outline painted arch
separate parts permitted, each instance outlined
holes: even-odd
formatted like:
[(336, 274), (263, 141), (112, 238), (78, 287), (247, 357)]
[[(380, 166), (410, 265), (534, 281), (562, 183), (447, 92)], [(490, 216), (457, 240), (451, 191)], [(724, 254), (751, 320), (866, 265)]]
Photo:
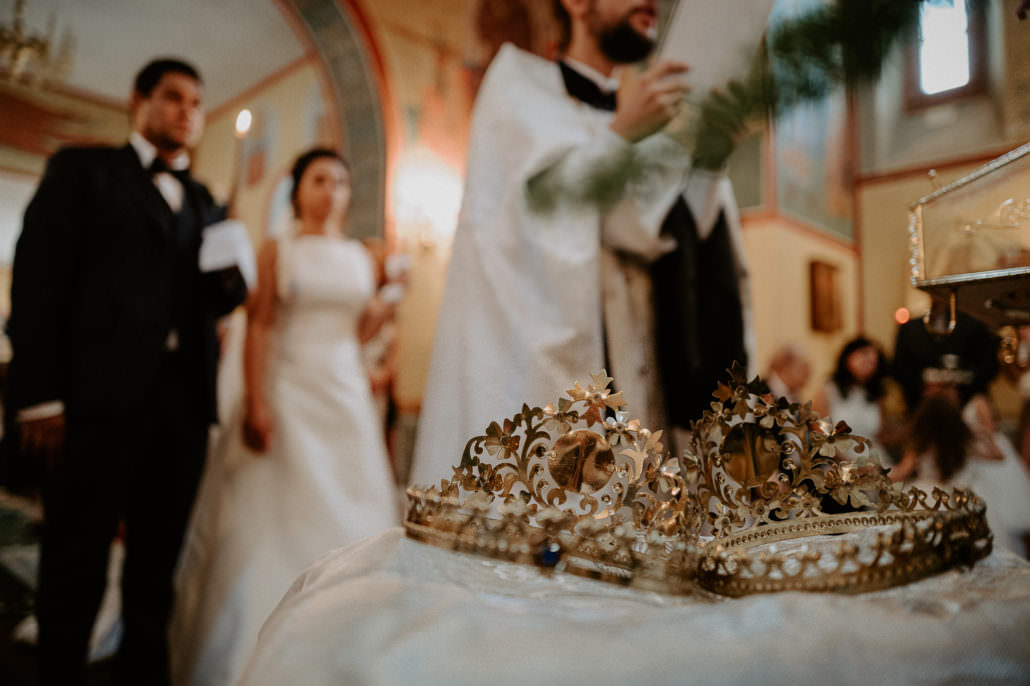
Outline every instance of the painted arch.
[(352, 202), (350, 212), (351, 234), (358, 238), (384, 235), (387, 197), (387, 131), (383, 105), (386, 86), (382, 66), (362, 11), (354, 0), (279, 0), (281, 6), (318, 55), (328, 79), (326, 96), (331, 99), (337, 120), (336, 125), (343, 149), (351, 165), (352, 187)]

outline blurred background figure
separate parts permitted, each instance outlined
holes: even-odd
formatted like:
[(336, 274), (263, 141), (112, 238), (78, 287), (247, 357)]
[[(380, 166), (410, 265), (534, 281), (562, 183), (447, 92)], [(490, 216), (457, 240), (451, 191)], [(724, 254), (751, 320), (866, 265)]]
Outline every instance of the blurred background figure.
[(1025, 544), (1030, 530), (1030, 478), (1011, 442), (1004, 434), (993, 429), (994, 423), (991, 418), (989, 426), (984, 426), (985, 412), (989, 419), (989, 408), (984, 396), (976, 396), (962, 408), (958, 388), (952, 385), (930, 384), (912, 419), (902, 462), (890, 472), (892, 480), (911, 482), (929, 494), (936, 487), (960, 487), (972, 490), (986, 501), (988, 521), (995, 536), (995, 544), (1012, 550), (1026, 558), (1030, 552)]
[(787, 398), (790, 402), (802, 402), (801, 392), (807, 384), (811, 376), (811, 365), (807, 355), (802, 347), (793, 343), (782, 346), (775, 352), (769, 364), (768, 371), (764, 379), (770, 391), (774, 396)]
[(262, 245), (258, 260), (258, 288), (247, 304), (248, 319), (244, 352), (244, 397), (242, 426), (228, 427), (219, 469), (209, 470), (187, 542), (179, 578), (180, 595), (173, 631), (173, 658), (177, 684), (234, 684), (263, 622), (298, 574), (326, 552), (399, 524), (399, 513), (380, 422), (360, 349), (392, 318), (394, 306), (376, 292), (378, 262), (361, 242), (347, 237), (345, 222), (351, 194), (351, 174), (344, 159), (332, 149), (316, 148), (298, 157), (291, 172), (297, 229)]
[[(898, 327), (891, 373), (901, 386), (909, 414), (915, 412), (921, 402), (926, 384), (943, 384), (955, 387), (960, 405), (964, 406), (974, 395), (987, 393), (999, 370), (998, 353), (999, 339), (981, 321), (958, 311), (954, 331), (947, 335), (932, 334), (921, 317), (917, 317)], [(935, 302), (931, 307), (930, 317), (940, 316), (944, 304)]]
[(889, 369), (886, 358), (879, 345), (860, 335), (845, 344), (838, 356), (835, 368), (831, 378), (816, 395), (812, 408), (836, 422), (843, 420), (850, 426), (854, 433), (872, 439), (883, 454), (881, 436), (884, 425), (885, 380)]

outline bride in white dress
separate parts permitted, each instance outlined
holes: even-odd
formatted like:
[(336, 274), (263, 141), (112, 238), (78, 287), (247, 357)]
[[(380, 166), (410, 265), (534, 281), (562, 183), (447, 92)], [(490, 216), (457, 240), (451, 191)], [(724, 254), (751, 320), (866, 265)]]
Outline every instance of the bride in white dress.
[(359, 241), (344, 238), (342, 227), (350, 197), (349, 171), (341, 158), (331, 150), (317, 149), (299, 157), (293, 169), (293, 202), (299, 228), (293, 235), (264, 244), (259, 254), (259, 284), (248, 305), (248, 323), (244, 348), (244, 401), (229, 421), (207, 471), (180, 563), (177, 606), (172, 628), (172, 657), (176, 683), (210, 686), (235, 683), (263, 623), (292, 582), (309, 565), (329, 551), (398, 524), (397, 501), (380, 424), (360, 348), (393, 313), (376, 294), (376, 268), (371, 255)]

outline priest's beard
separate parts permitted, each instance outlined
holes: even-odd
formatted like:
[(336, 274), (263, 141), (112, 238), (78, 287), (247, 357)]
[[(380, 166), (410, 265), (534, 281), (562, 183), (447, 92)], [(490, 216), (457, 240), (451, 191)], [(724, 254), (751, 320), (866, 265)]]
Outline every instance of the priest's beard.
[(651, 53), (655, 45), (655, 41), (651, 38), (636, 31), (629, 22), (629, 13), (617, 22), (604, 26), (599, 26), (599, 20), (595, 13), (591, 19), (592, 33), (597, 37), (600, 50), (610, 60), (618, 64), (631, 64), (641, 61)]

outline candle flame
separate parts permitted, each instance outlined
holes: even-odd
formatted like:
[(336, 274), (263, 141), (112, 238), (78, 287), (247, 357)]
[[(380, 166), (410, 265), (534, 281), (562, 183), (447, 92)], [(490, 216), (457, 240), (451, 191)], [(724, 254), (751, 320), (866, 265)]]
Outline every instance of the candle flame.
[(241, 138), (246, 136), (251, 127), (253, 117), (251, 111), (248, 109), (243, 109), (238, 113), (235, 125), (236, 135)]

